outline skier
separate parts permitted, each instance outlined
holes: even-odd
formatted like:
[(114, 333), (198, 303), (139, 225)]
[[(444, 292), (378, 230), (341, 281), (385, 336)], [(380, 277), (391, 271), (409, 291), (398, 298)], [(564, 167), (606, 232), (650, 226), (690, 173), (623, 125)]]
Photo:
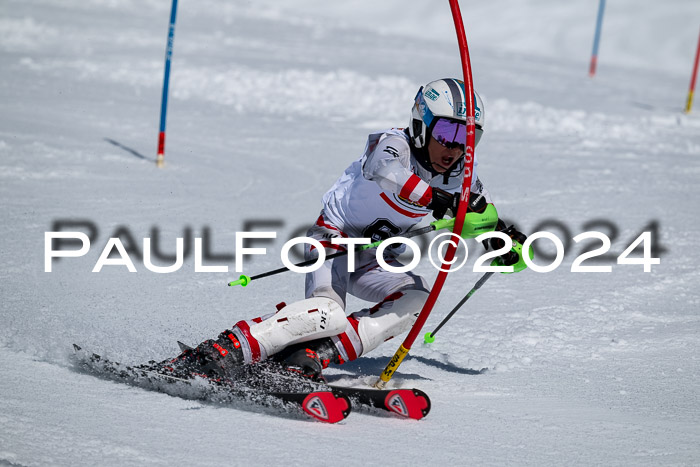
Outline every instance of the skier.
[[(306, 275), (305, 299), (288, 305), (280, 304), (276, 313), (236, 323), (232, 328), (221, 333), (216, 340), (205, 341), (195, 349), (187, 350), (168, 365), (172, 369), (197, 367), (204, 372), (222, 377), (231, 376), (240, 365), (260, 362), (271, 358), (279, 362), (288, 370), (316, 380), (322, 379), (322, 370), (330, 363), (340, 364), (366, 355), (385, 341), (410, 329), (429, 294), (429, 285), (424, 278), (410, 272), (396, 273), (382, 269), (376, 259), (376, 248), (354, 253), (354, 262), (349, 264), (350, 254), (325, 261), (320, 269)], [(421, 87), (416, 95), (409, 128), (393, 129), (369, 135), (364, 155), (351, 164), (323, 197), (323, 206), (319, 218), (306, 235), (319, 241), (329, 254), (346, 250), (347, 246), (331, 243), (332, 238), (369, 238), (374, 241), (402, 235), (430, 213), (438, 220), (449, 213), (453, 218), (457, 211), (465, 168), (466, 112), (464, 83), (456, 79), (440, 79)], [(489, 194), (476, 174), (478, 164), (475, 159), (466, 226), (476, 213), (489, 213), (486, 225), (476, 226), (486, 231), (499, 229), (521, 243), (527, 238), (512, 226), (508, 227), (498, 218)], [(483, 101), (475, 92), (475, 144), (479, 143), (485, 124)], [(345, 316), (347, 293), (377, 304)], [(504, 265), (515, 265), (515, 272), (525, 267), (520, 254), (512, 250), (501, 259)], [(386, 248), (384, 260), (391, 266), (402, 266), (397, 258), (402, 248)], [(314, 247), (306, 244), (305, 259), (314, 259), (318, 253)], [(504, 245), (500, 239), (490, 239), (484, 246), (496, 249)]]

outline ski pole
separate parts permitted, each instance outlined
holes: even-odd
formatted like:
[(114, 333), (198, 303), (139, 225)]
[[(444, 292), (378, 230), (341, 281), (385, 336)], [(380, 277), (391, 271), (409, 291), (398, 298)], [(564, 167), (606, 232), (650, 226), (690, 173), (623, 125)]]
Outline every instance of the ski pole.
[[(430, 232), (447, 228), (451, 228), (454, 224), (454, 218), (449, 219), (443, 219), (437, 220), (422, 228), (407, 232), (403, 237), (409, 238), (425, 234)], [(229, 286), (233, 286), (240, 285), (244, 287), (248, 285), (251, 281), (285, 272), (290, 269), (286, 267), (282, 267), (277, 269), (258, 274), (253, 276), (241, 275), (239, 279), (228, 283)], [(385, 240), (380, 240), (369, 244), (360, 246), (356, 248), (357, 252), (373, 248), (378, 246)], [(293, 266), (302, 267), (316, 263), (317, 259), (311, 259), (296, 264)], [(326, 260), (342, 256), (347, 255), (348, 251), (342, 251), (326, 256)]]
[(439, 324), (433, 331), (425, 334), (424, 339), (424, 343), (432, 343), (435, 339), (435, 335), (467, 301), (495, 272), (486, 272), (477, 282), (474, 286), (466, 295), (450, 312)]

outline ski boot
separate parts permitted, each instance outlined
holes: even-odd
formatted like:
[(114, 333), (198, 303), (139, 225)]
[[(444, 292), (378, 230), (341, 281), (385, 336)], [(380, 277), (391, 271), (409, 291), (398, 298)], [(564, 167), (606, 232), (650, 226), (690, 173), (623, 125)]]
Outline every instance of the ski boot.
[(330, 363), (341, 364), (342, 360), (336, 347), (331, 338), (324, 338), (318, 340), (296, 344), (285, 349), (272, 357), (276, 361), (280, 363), (285, 370), (316, 382), (326, 382), (325, 378), (322, 373), (323, 369), (327, 368)]
[(241, 349), (241, 344), (230, 330), (224, 330), (216, 340), (209, 339), (201, 343), (194, 349), (187, 349), (174, 359), (159, 363), (159, 369), (173, 376), (188, 378), (197, 375), (217, 380), (223, 378), (231, 379), (236, 375), (237, 371), (244, 363), (243, 353)]

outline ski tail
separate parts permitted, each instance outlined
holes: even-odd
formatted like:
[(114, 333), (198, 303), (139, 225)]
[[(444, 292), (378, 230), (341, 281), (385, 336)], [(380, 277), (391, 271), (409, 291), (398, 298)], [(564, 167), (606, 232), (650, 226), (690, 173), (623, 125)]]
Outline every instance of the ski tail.
[(274, 410), (280, 413), (297, 412), (324, 423), (337, 423), (348, 417), (352, 409), (351, 402), (345, 394), (333, 391), (324, 385), (290, 387), (283, 392), (272, 391), (268, 388), (276, 382), (270, 379), (276, 375), (261, 374), (256, 386), (247, 381), (213, 380), (204, 375), (194, 374), (189, 376), (175, 375), (161, 372), (148, 366), (133, 367), (115, 362), (96, 354), (88, 352), (74, 343), (73, 347), (81, 368), (96, 376), (146, 389), (165, 393), (172, 396), (205, 401), (213, 401), (221, 403), (249, 403)]
[(179, 347), (181, 352), (183, 352), (188, 350), (192, 350), (194, 349), (186, 344), (185, 344), (180, 341), (177, 341), (177, 343)]

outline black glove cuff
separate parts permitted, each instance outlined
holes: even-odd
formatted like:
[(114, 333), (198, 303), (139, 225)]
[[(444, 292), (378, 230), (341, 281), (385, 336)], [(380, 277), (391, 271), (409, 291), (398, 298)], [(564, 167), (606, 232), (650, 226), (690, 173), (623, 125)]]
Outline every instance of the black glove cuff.
[(459, 198), (452, 193), (450, 193), (438, 188), (432, 188), (432, 198), (430, 202), (426, 207), (433, 211), (433, 216), (437, 219), (442, 219), (450, 208), (455, 213), (459, 202)]

